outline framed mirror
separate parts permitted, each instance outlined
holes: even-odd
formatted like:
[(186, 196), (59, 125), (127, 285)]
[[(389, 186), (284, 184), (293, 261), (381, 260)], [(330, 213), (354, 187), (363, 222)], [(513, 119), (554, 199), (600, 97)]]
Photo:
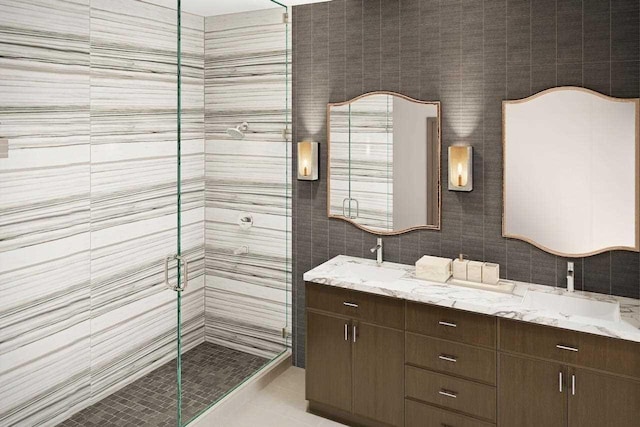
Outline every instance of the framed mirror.
[(640, 213), (639, 99), (621, 99), (609, 97), (587, 89), (574, 87), (561, 87), (547, 90), (524, 99), (503, 102), (504, 195), (503, 216), (503, 236), (523, 240), (553, 254), (570, 257), (588, 256), (611, 250), (640, 251), (639, 217)]
[(346, 220), (364, 230), (378, 234), (397, 234), (420, 228), (440, 229), (441, 173), (440, 102), (420, 101), (394, 92), (371, 92), (345, 102), (328, 104), (327, 112), (328, 146), (328, 217)]

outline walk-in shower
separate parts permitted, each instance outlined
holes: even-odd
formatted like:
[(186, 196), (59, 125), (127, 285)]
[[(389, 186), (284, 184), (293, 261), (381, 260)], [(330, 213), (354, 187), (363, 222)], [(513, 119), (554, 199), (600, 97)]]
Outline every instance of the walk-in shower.
[[(256, 10), (218, 10), (221, 2), (149, 0), (0, 0), (0, 141), (9, 141), (0, 158), (0, 345), (0, 426), (143, 426), (184, 426), (290, 348), (290, 135), (290, 58), (289, 21), (286, 6), (267, 0)], [(228, 9), (244, 2), (224, 2)]]

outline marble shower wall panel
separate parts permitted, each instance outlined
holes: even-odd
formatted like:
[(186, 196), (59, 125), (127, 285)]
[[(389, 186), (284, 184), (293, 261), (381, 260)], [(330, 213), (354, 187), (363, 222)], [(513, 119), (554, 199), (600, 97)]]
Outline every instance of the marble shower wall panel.
[[(176, 191), (177, 178), (176, 145), (177, 106), (176, 75), (176, 10), (132, 0), (92, 0), (91, 17), (91, 353), (91, 383), (93, 401), (99, 399), (175, 357), (176, 311), (175, 294), (164, 287), (163, 259), (176, 251), (177, 228)], [(190, 285), (183, 297), (185, 349), (204, 341), (204, 130), (203, 79), (204, 19), (187, 15), (183, 17), (183, 90), (182, 219), (181, 237), (183, 253), (190, 261)], [(171, 273), (175, 282), (175, 267)]]
[[(287, 304), (290, 300), (290, 265), (288, 261), (290, 238), (290, 191), (288, 187), (291, 172), (288, 162), (288, 145), (282, 134), (287, 125), (286, 96), (286, 26), (283, 22), (283, 8), (206, 18), (205, 29), (206, 217), (206, 253), (205, 330), (206, 340), (269, 358), (284, 349), (281, 329), (287, 324)], [(227, 129), (238, 125), (248, 121), (249, 130), (243, 140), (235, 140), (226, 133)], [(246, 215), (253, 217), (253, 227), (246, 231), (238, 226), (239, 218)], [(244, 246), (248, 248), (248, 254), (233, 253)]]
[(90, 129), (89, 104), (90, 77), (89, 30), (89, 0), (33, 0), (28, 2), (1, 0), (0, 8), (0, 138), (9, 138), (9, 158), (0, 159), (0, 346), (0, 425), (36, 425), (76, 411), (90, 395)]

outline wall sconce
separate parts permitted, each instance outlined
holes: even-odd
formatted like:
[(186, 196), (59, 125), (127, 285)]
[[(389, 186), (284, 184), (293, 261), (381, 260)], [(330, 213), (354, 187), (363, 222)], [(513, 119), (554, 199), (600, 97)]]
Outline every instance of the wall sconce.
[(450, 146), (448, 150), (449, 160), (449, 182), (448, 189), (451, 191), (463, 191), (468, 192), (473, 190), (473, 147), (466, 145), (464, 146)]
[(298, 180), (304, 180), (313, 181), (318, 180), (318, 142), (307, 141), (297, 142), (297, 148), (298, 172), (297, 176)]

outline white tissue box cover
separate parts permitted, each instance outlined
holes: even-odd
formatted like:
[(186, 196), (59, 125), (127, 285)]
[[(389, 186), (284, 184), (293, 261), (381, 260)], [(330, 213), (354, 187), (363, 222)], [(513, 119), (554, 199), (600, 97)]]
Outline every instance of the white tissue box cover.
[(451, 275), (451, 264), (452, 260), (448, 258), (429, 256), (424, 256), (416, 262), (416, 278), (441, 282), (446, 282)]

